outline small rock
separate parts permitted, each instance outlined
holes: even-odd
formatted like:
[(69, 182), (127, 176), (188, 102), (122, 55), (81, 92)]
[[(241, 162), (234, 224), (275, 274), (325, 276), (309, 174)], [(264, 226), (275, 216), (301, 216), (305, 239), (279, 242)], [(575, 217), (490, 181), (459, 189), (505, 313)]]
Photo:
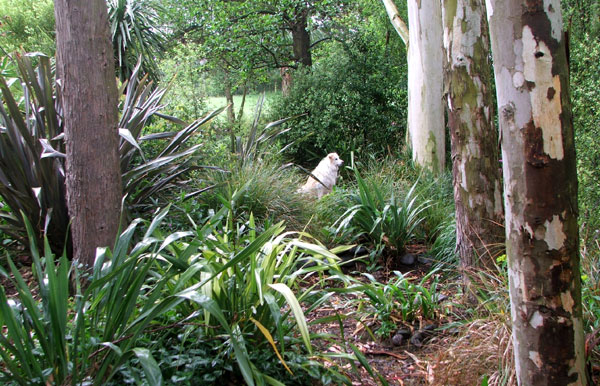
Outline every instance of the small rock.
[(417, 259), (415, 255), (408, 253), (400, 257), (399, 262), (404, 265), (410, 265), (408, 266), (414, 265)]
[(439, 294), (437, 298), (438, 303), (440, 303), (444, 302), (444, 301), (449, 299), (449, 297), (448, 296), (443, 294)]
[(363, 246), (359, 245), (337, 255), (342, 260), (342, 264), (359, 257), (365, 257), (369, 255), (369, 250)]
[(392, 338), (392, 343), (396, 346), (401, 346), (404, 341), (404, 336), (400, 334), (395, 334)]
[(416, 333), (411, 337), (409, 342), (413, 345), (417, 347), (421, 347), (423, 343), (422, 342), (423, 337), (424, 339), (424, 335), (422, 331), (419, 331)]

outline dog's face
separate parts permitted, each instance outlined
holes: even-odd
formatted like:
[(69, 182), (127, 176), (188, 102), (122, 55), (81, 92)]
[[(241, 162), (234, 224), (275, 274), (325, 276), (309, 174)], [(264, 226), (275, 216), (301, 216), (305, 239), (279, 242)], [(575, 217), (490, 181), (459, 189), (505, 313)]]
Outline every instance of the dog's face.
[(336, 169), (340, 167), (344, 162), (342, 159), (340, 159), (337, 153), (331, 153), (327, 156), (328, 158), (330, 163), (336, 167)]

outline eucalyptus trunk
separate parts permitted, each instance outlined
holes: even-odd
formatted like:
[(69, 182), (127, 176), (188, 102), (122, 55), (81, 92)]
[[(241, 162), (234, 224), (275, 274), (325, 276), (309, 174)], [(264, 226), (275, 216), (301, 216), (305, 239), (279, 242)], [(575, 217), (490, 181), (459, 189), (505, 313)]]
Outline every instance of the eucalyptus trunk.
[(66, 149), (66, 174), (67, 200), (70, 218), (74, 252), (74, 259), (88, 269), (94, 264), (96, 247), (112, 246), (118, 231), (122, 193), (118, 147), (119, 143), (118, 130), (117, 92), (113, 52), (110, 40), (106, 2), (102, 0), (55, 0), (57, 38), (57, 71), (61, 89)]
[(408, 28), (405, 23), (402, 19), (395, 4), (392, 0), (382, 0), (391, 23), (394, 28), (406, 46), (408, 46), (409, 42), (409, 32)]
[(566, 42), (562, 28), (561, 4), (559, 0), (536, 1), (488, 0), (487, 9), (492, 46), (502, 141), (507, 249), (514, 351), (517, 377), (520, 385), (586, 385), (582, 314), (577, 209), (577, 183), (573, 129), (569, 90)]
[(453, 183), (456, 214), (457, 248), (463, 270), (467, 270), (472, 267), (485, 267), (491, 270), (494, 266), (494, 253), (504, 241), (502, 193), (500, 171), (498, 135), (493, 120), (494, 114), (491, 84), (491, 65), (488, 59), (489, 50), (487, 24), (483, 0), (442, 0), (442, 15), (444, 31), (445, 65), (445, 75), (447, 84), (448, 124), (451, 135)]
[(413, 161), (437, 174), (444, 169), (445, 161), (445, 136), (443, 98), (443, 58), (441, 8), (439, 0), (408, 0), (409, 35), (408, 56), (408, 134), (413, 154)]

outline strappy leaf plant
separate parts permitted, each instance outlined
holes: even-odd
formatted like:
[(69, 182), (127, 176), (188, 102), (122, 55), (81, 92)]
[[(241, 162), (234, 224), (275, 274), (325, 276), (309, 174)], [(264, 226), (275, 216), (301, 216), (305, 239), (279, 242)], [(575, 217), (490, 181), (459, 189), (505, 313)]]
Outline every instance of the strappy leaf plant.
[[(31, 56), (16, 55), (15, 60), (18, 67), (18, 81), (22, 86), (21, 98), (16, 97), (9, 85), (14, 80), (0, 77), (0, 89), (2, 96), (0, 107), (0, 196), (12, 211), (0, 213), (4, 221), (0, 222), (3, 231), (25, 244), (25, 225), (18, 214), (21, 210), (31, 222), (39, 246), (45, 231), (54, 253), (62, 253), (67, 238), (68, 215), (65, 196), (65, 155), (61, 99), (54, 79), (50, 58), (37, 54), (38, 65), (34, 67)], [(138, 79), (139, 62), (129, 81), (121, 88), (125, 95), (120, 104), (121, 118), (119, 125), (121, 164), (124, 192), (127, 196), (126, 204), (129, 209), (139, 211), (147, 209), (150, 201), (157, 198), (178, 184), (194, 166), (192, 160), (200, 145), (190, 146), (188, 142), (196, 132), (223, 109), (218, 110), (189, 125), (173, 117), (160, 114), (162, 99), (167, 90), (163, 88), (153, 88), (146, 75)], [(172, 132), (143, 136), (143, 129), (153, 116), (164, 118), (183, 127)], [(166, 138), (166, 142), (153, 159), (146, 159), (141, 149), (140, 142)]]
[(166, 37), (159, 27), (159, 14), (161, 10), (157, 2), (145, 0), (107, 0), (112, 45), (115, 53), (117, 72), (120, 79), (124, 81), (131, 78), (139, 58), (142, 58), (142, 72), (150, 76), (151, 80), (158, 80), (158, 68), (155, 59), (160, 57), (165, 49), (166, 43)]
[[(299, 355), (324, 355), (314, 353), (305, 313), (300, 304), (312, 297), (307, 307), (316, 307), (330, 296), (324, 292), (316, 292), (314, 286), (302, 289), (297, 286), (300, 279), (327, 270), (340, 274), (336, 255), (305, 234), (284, 231), (283, 223), (267, 225), (262, 230), (257, 227), (251, 214), (248, 220), (236, 219), (234, 206), (242, 194), (241, 190), (222, 200), (224, 207), (203, 226), (197, 229), (194, 241), (189, 244), (174, 243), (162, 253), (178, 273), (170, 282), (172, 290), (189, 301), (179, 305), (180, 313), (186, 315), (197, 315), (196, 319), (190, 321), (202, 325), (200, 331), (195, 330), (194, 335), (200, 335), (218, 349), (214, 361), (236, 365), (232, 372), (249, 385), (271, 383), (274, 378), (291, 379), (315, 371), (315, 366), (339, 379), (343, 378), (332, 369), (325, 369), (313, 361), (298, 362), (288, 360)], [(269, 360), (263, 364), (259, 358)]]
[(79, 275), (79, 270), (63, 255), (58, 259), (52, 251), (45, 237), (42, 255), (38, 250), (33, 229), (25, 217), (24, 221), (30, 237), (34, 276), (40, 295), (34, 295), (12, 260), (8, 259), (17, 296), (8, 300), (3, 286), (0, 286), (0, 326), (4, 332), (0, 335), (0, 383), (28, 385), (35, 384), (102, 384), (114, 376), (124, 363), (135, 356), (142, 362), (147, 373), (155, 375), (159, 368), (152, 365), (151, 357), (145, 349), (137, 346), (137, 341), (151, 322), (181, 303), (184, 299), (174, 296), (158, 297), (170, 276), (165, 276), (159, 280), (153, 280), (153, 271), (156, 267), (156, 251), (161, 243), (169, 245), (168, 239), (162, 240), (152, 234), (166, 214), (166, 210), (157, 216), (140, 242), (132, 246), (132, 236), (142, 221), (137, 219), (121, 234), (112, 252), (108, 249), (98, 251), (92, 274), (87, 280), (89, 284), (85, 292), (78, 287), (73, 298), (69, 297), (69, 275)]
[(421, 199), (416, 193), (416, 188), (418, 181), (405, 193), (403, 199), (399, 199), (396, 192), (392, 192), (390, 197), (385, 197), (383, 192), (376, 184), (365, 181), (355, 167), (354, 172), (357, 183), (357, 189), (349, 194), (349, 199), (353, 204), (337, 221), (337, 232), (351, 228), (355, 230), (358, 237), (363, 236), (368, 238), (379, 251), (383, 247), (387, 247), (392, 256), (403, 253), (408, 242), (414, 240), (417, 235), (418, 228), (425, 217), (424, 211), (428, 208), (429, 202)]

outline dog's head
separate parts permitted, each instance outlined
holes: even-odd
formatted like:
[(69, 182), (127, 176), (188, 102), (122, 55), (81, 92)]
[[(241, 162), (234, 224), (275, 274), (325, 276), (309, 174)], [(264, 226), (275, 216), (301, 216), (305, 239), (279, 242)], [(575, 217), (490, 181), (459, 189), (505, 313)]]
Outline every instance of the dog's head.
[(340, 159), (337, 153), (331, 153), (326, 157), (328, 157), (330, 164), (333, 165), (338, 169), (344, 162), (342, 159)]

